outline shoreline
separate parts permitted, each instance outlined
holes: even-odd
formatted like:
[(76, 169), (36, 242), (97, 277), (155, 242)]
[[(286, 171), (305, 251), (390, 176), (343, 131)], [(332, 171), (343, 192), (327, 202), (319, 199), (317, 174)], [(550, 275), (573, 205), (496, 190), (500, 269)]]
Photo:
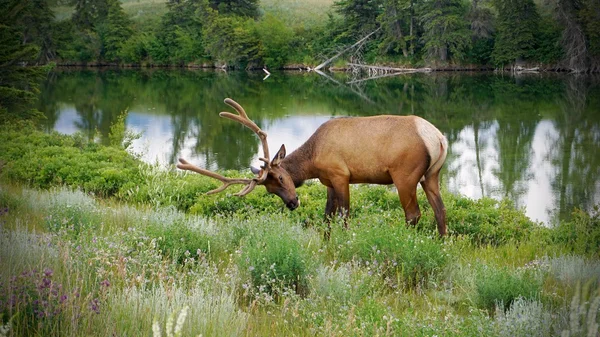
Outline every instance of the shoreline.
[[(123, 64), (108, 62), (92, 62), (88, 63), (74, 62), (55, 62), (56, 67), (65, 68), (104, 68), (143, 69), (194, 69), (221, 70), (225, 71), (229, 70), (238, 71), (242, 70), (249, 71), (262, 71), (265, 67), (251, 66), (244, 68), (232, 67), (224, 65), (206, 64), (190, 64), (180, 65), (170, 64), (166, 65), (158, 64)], [(528, 65), (511, 67), (495, 68), (491, 66), (460, 65), (452, 66), (447, 65), (445, 66), (426, 66), (415, 69), (429, 69), (429, 72), (489, 72), (512, 73), (541, 73), (545, 72), (556, 73), (595, 74), (600, 73), (600, 70), (593, 70), (578, 72), (563, 67), (546, 65)], [(312, 71), (314, 67), (304, 64), (290, 64), (270, 70), (285, 71)], [(334, 66), (323, 69), (330, 72), (343, 72), (350, 71), (351, 67), (339, 66)], [(375, 66), (386, 66), (400, 68), (407, 68), (407, 65), (385, 64), (378, 64)]]

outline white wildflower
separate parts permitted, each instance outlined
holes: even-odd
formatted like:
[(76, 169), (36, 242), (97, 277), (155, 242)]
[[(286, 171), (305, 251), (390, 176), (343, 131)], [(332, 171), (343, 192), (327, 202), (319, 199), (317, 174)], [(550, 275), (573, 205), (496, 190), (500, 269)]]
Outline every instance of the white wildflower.
[(153, 337), (161, 337), (161, 329), (159, 324), (157, 320), (155, 319), (153, 322), (152, 329), (153, 333)]
[(178, 317), (176, 324), (174, 334), (175, 332), (175, 336), (181, 336), (181, 332), (187, 316), (189, 307), (187, 306), (185, 306), (181, 311)]
[(166, 323), (166, 327), (165, 328), (167, 337), (174, 337), (173, 334), (173, 329), (174, 317), (175, 313), (172, 313), (168, 318)]

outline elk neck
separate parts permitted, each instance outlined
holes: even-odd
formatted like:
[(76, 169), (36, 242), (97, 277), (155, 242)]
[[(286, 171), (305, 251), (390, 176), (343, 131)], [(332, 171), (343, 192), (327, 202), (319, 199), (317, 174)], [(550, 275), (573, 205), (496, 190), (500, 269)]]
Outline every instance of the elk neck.
[(314, 171), (314, 167), (312, 162), (313, 154), (313, 142), (310, 140), (284, 158), (281, 162), (281, 167), (285, 169), (290, 175), (294, 183), (295, 187), (301, 186), (305, 180), (318, 177), (317, 176)]

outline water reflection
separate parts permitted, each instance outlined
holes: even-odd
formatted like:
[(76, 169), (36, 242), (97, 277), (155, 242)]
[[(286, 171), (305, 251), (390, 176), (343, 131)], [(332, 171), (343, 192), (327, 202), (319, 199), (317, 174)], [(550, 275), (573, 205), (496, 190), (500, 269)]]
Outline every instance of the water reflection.
[(174, 163), (179, 156), (190, 158), (194, 163), (213, 169), (245, 169), (252, 163), (258, 166), (259, 142), (253, 133), (234, 123), (218, 117), (218, 112), (232, 109), (222, 103), (223, 97), (232, 97), (243, 105), (254, 120), (268, 133), (271, 148), (276, 149), (283, 143), (290, 152), (299, 146), (327, 119), (338, 116), (388, 114), (417, 114), (429, 120), (448, 136), (451, 150), (441, 179), (450, 191), (476, 198), (483, 196), (511, 199), (533, 219), (549, 223), (568, 216), (574, 207), (590, 208), (600, 201), (600, 87), (597, 77), (558, 75), (515, 77), (490, 75), (420, 74), (363, 82), (359, 86), (347, 86), (344, 74), (336, 74), (334, 78), (339, 84), (314, 74), (274, 74), (265, 81), (261, 73), (229, 73), (206, 71), (84, 71), (55, 71), (44, 86), (40, 98), (39, 109), (47, 114), (46, 129), (67, 133), (80, 132), (90, 138), (99, 137), (102, 142), (108, 142), (109, 129), (121, 111), (128, 109), (127, 127), (144, 135), (133, 146), (145, 161), (166, 164)]

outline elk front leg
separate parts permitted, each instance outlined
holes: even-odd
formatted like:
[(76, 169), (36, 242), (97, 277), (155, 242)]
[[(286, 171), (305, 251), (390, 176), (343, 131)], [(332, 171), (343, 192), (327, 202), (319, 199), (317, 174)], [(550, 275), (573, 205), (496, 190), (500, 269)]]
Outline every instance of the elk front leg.
[(325, 209), (325, 216), (327, 221), (329, 221), (335, 214), (337, 210), (337, 202), (334, 189), (331, 187), (327, 187), (327, 201)]
[(337, 200), (335, 196), (335, 190), (331, 187), (327, 187), (327, 201), (325, 209), (325, 220), (327, 224), (327, 228), (324, 234), (325, 240), (329, 240), (331, 233), (331, 220), (335, 215), (337, 211)]
[(349, 188), (349, 183), (347, 179), (340, 178), (336, 180), (332, 181), (335, 194), (335, 201), (337, 208), (337, 214), (344, 219), (344, 226), (347, 230), (348, 226), (348, 221), (350, 201)]

